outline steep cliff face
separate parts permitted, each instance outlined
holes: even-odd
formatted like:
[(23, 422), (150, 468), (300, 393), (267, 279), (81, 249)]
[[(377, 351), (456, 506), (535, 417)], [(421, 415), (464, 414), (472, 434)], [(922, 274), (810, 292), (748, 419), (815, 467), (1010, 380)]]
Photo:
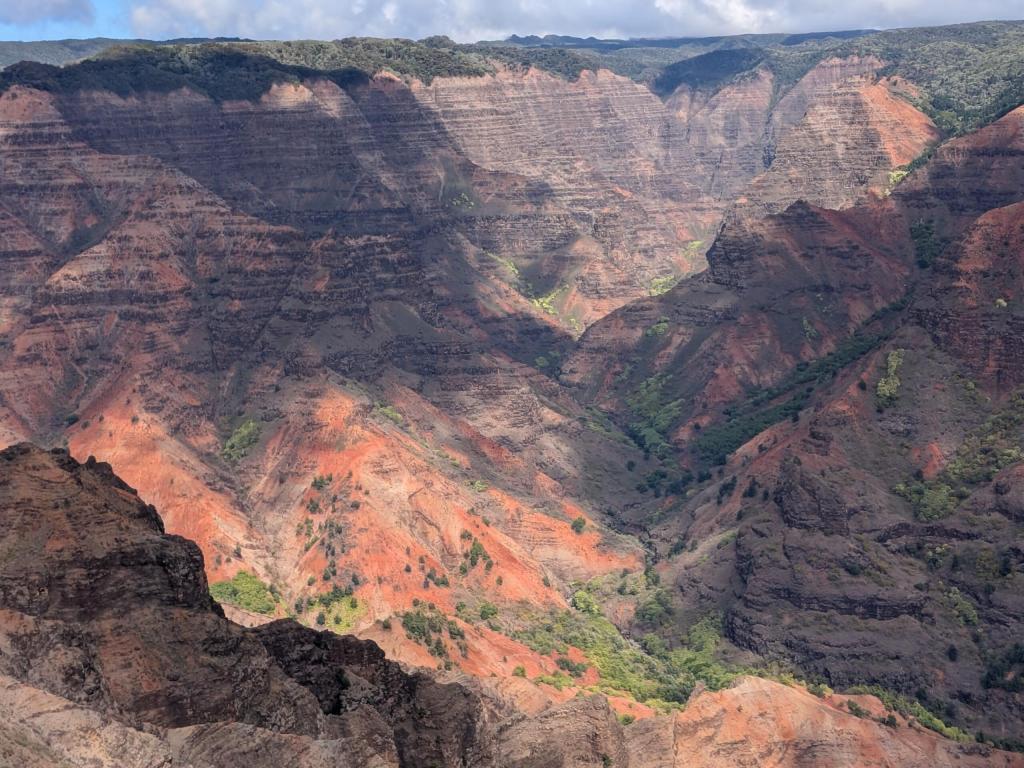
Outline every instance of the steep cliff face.
[(734, 203), (736, 211), (750, 217), (780, 212), (797, 200), (832, 209), (845, 208), (888, 191), (892, 184), (889, 173), (917, 158), (925, 149), (940, 140), (939, 132), (928, 118), (907, 101), (914, 89), (898, 78), (880, 78), (884, 63), (876, 58), (854, 56), (820, 62), (791, 87), (765, 66), (709, 95), (683, 85), (666, 102), (684, 124), (688, 142), (705, 171), (701, 174), (710, 184), (708, 191)]
[(672, 376), (665, 393), (665, 401), (681, 399), (683, 417), (703, 422), (707, 413), (742, 395), (747, 388), (771, 385), (797, 364), (833, 350), (837, 339), (845, 337), (876, 312), (902, 297), (906, 289), (908, 250), (902, 224), (889, 208), (848, 212), (826, 211), (800, 202), (780, 215), (764, 219), (738, 218), (725, 227), (709, 253), (709, 270), (684, 282), (662, 297), (633, 303), (589, 329), (565, 367), (565, 380), (583, 386), (588, 395), (602, 401), (629, 399), (631, 391), (658, 373)]
[[(637, 768), (675, 764), (670, 756), (699, 743), (716, 759), (743, 759), (752, 746), (738, 746), (721, 719), (755, 703), (754, 720), (799, 701), (807, 717), (829, 724), (812, 744), (789, 740), (776, 765), (799, 765), (814, 755), (838, 765), (858, 765), (857, 755), (872, 754), (884, 765), (1020, 765), (1011, 755), (973, 752), (899, 722), (892, 730), (861, 721), (830, 703), (775, 683), (750, 681), (716, 695), (700, 694), (686, 714), (624, 729), (602, 697), (580, 698), (531, 718), (515, 712), (506, 703), (465, 686), (440, 684), (425, 674), (407, 674), (370, 643), (281, 621), (249, 631), (227, 621), (208, 593), (199, 549), (185, 539), (164, 534), (158, 514), (100, 462), (77, 463), (61, 450), (47, 452), (24, 443), (0, 452), (0, 611), (0, 713), (0, 756), (15, 765), (38, 766), (272, 766), (284, 761), (309, 768), (357, 766), (520, 766), (527, 768), (616, 765)], [(765, 750), (777, 755), (776, 737), (766, 733)], [(876, 700), (861, 697), (866, 706), (878, 707)]]
[[(426, 677), (404, 673), (373, 644), (306, 629), (292, 622), (278, 622), (251, 633), (227, 621), (208, 593), (199, 550), (190, 541), (164, 534), (158, 514), (101, 463), (77, 464), (67, 454), (18, 445), (0, 453), (0, 538), (7, 553), (0, 579), (4, 616), (1, 661), (8, 707), (18, 700), (30, 710), (59, 712), (64, 735), (55, 739), (49, 724), (22, 711), (17, 720), (5, 722), (5, 737), (27, 749), (34, 739), (75, 766), (93, 759), (140, 764), (156, 759), (174, 765), (224, 765), (257, 758), (267, 765), (291, 753), (307, 766), (407, 766), (480, 764), (488, 755), (482, 730), (502, 709), (461, 687), (440, 685)], [(84, 738), (99, 731), (101, 739)]]
[(758, 223), (730, 222), (709, 254), (710, 269), (657, 300), (631, 305), (590, 329), (565, 369), (624, 422), (649, 420), (650, 402), (675, 416), (657, 425), (699, 478), (669, 517), (654, 522), (663, 577), (674, 581), (682, 621), (710, 610), (723, 613), (731, 641), (764, 657), (785, 659), (837, 686), (871, 682), (910, 697), (969, 731), (1019, 744), (1021, 707), (1015, 646), (1024, 613), (1018, 594), (1022, 571), (1016, 489), (1024, 447), (1019, 398), (1019, 225), (1022, 109), (974, 135), (950, 142), (885, 201), (841, 212), (823, 212), (800, 204)]
[[(280, 598), (260, 621), (292, 609), (311, 624), (324, 607), (314, 601), (330, 590), (352, 591), (356, 610), (328, 611), (332, 625), (372, 633), (401, 658), (432, 666), (440, 662), (422, 645), (380, 631), (379, 623), (424, 599), (451, 616), (460, 602), (477, 612), (481, 601), (565, 606), (566, 583), (643, 564), (639, 546), (602, 528), (598, 498), (630, 493), (622, 467), (636, 451), (587, 428), (582, 411), (545, 375), (509, 356), (508, 346), (549, 354), (557, 365), (558, 335), (510, 303), (474, 272), (460, 236), (419, 218), (429, 209), (443, 219), (443, 202), (382, 201), (363, 202), (369, 219), (334, 211), (327, 233), (319, 230), (331, 202), (281, 189), (268, 223), (232, 206), (187, 175), (151, 158), (97, 152), (73, 138), (48, 96), (16, 89), (5, 94), (5, 207), (14, 237), (7, 241), (14, 279), (4, 285), (10, 335), (4, 350), (3, 398), (5, 435), (65, 435), (73, 452), (115, 460), (146, 498), (161, 505), (168, 528), (198, 541), (214, 581), (248, 571), (280, 590)], [(538, 672), (555, 670), (555, 662), (495, 633), (469, 628), (462, 653), (454, 659), (471, 671), (507, 675), (523, 661)], [(293, 132), (298, 164), (322, 166), (333, 139), (309, 123), (327, 119), (306, 103), (313, 91), (292, 88), (267, 96), (291, 104), (275, 112), (280, 130), (306, 131), (318, 140), (303, 144)], [(215, 143), (199, 135), (192, 144), (188, 170), (215, 183)], [(198, 125), (220, 106), (181, 92), (170, 98)], [(246, 189), (274, 188), (276, 177), (265, 154), (250, 169)], [(402, 181), (426, 199), (425, 182), (411, 167)], [(90, 224), (93, 241), (74, 245), (79, 220)], [(149, 137), (174, 148), (165, 133), (189, 128), (183, 121)], [(364, 174), (375, 185), (390, 171), (378, 167)], [(225, 196), (236, 190), (226, 173), (218, 182)], [(569, 524), (582, 515), (590, 527), (579, 534)], [(359, 228), (373, 225), (389, 231), (369, 236)], [(128, 109), (109, 94), (94, 100)], [(428, 156), (422, 167), (442, 167), (438, 156)], [(416, 150), (394, 149), (412, 164)], [(252, 136), (267, 142), (270, 123)]]
[[(409, 85), (386, 75), (341, 87), (327, 79), (275, 85), (254, 101), (217, 101), (188, 89), (123, 96), (81, 89), (51, 95), (15, 86), (2, 94), (4, 259), (11, 267), (3, 288), (2, 428), (6, 440), (66, 438), (74, 453), (116, 460), (129, 480), (163, 510), (169, 528), (196, 539), (216, 580), (249, 570), (282, 590), (282, 605), (293, 606), (333, 587), (354, 589), (360, 609), (342, 622), (371, 633), (375, 622), (428, 597), (446, 612), (483, 598), (564, 605), (564, 584), (643, 564), (639, 546), (600, 529), (605, 514), (642, 503), (624, 466), (644, 462), (638, 451), (594, 421), (554, 379), (573, 334), (600, 315), (699, 265), (703, 243), (750, 168), (706, 174), (718, 128), (692, 133), (651, 92), (617, 75), (585, 73), (574, 83), (533, 71)], [(467, 667), (509, 674), (517, 657), (550, 669), (523, 647), (471, 632)], [(496, 564), (485, 576), (460, 570), (474, 540)], [(391, 649), (421, 663), (433, 663), (421, 646)], [(591, 526), (581, 535), (569, 527), (580, 516)], [(436, 588), (440, 578), (461, 583), (455, 591)], [(747, 134), (727, 140), (743, 153)]]

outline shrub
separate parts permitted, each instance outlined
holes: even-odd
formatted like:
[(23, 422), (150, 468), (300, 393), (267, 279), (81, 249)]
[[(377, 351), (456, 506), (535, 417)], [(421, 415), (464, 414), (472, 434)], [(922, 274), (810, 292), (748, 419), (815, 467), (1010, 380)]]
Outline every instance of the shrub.
[(859, 718), (863, 718), (868, 716), (869, 712), (852, 699), (846, 701), (846, 706), (850, 713)]
[(583, 662), (575, 662), (564, 656), (560, 656), (556, 661), (556, 665), (561, 669), (567, 672), (573, 677), (581, 677), (587, 670), (590, 666)]
[(377, 403), (375, 407), (375, 412), (399, 426), (404, 425), (404, 418), (400, 412), (390, 405), (383, 403)]
[(210, 595), (219, 602), (236, 606), (252, 612), (264, 614), (272, 614), (277, 606), (273, 593), (268, 586), (254, 575), (244, 571), (239, 571), (231, 580), (216, 582), (210, 585)]
[(221, 454), (224, 459), (232, 463), (240, 462), (258, 442), (260, 437), (260, 426), (254, 419), (248, 419), (237, 427), (222, 448)]
[(581, 534), (586, 526), (586, 521), (581, 515), (572, 521), (571, 526), (573, 531), (577, 534)]
[(498, 616), (498, 610), (496, 606), (489, 602), (485, 602), (480, 606), (479, 613), (481, 620), (487, 621)]
[(905, 352), (901, 349), (889, 351), (886, 360), (886, 371), (879, 381), (876, 387), (876, 397), (879, 407), (884, 408), (893, 405), (898, 398), (901, 382), (898, 374), (903, 362)]
[(1024, 644), (1017, 643), (1001, 654), (994, 656), (988, 661), (982, 681), (984, 688), (999, 688), (1014, 693), (1024, 692)]
[(526, 671), (524, 666), (520, 665), (514, 668), (512, 672), (513, 676), (524, 678), (526, 677)]
[(812, 683), (807, 686), (808, 691), (819, 698), (823, 698), (832, 693), (832, 689), (828, 686), (822, 683)]

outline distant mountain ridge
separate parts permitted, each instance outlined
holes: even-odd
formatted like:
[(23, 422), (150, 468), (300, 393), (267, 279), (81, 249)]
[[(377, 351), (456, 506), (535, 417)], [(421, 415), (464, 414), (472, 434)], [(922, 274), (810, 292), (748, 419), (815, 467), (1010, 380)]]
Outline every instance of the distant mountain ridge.
[(161, 41), (154, 41), (139, 39), (101, 38), (73, 39), (37, 41), (0, 41), (0, 70), (21, 61), (31, 61), (60, 66), (96, 55), (115, 46), (136, 45), (157, 45), (194, 44), (212, 42), (241, 41), (241, 38), (184, 38)]
[[(436, 76), (484, 76), (502, 68), (538, 68), (572, 80), (585, 70), (607, 69), (647, 85), (666, 99), (681, 85), (693, 85), (711, 93), (766, 69), (774, 75), (774, 97), (778, 99), (814, 67), (830, 58), (875, 56), (886, 64), (886, 74), (904, 77), (914, 84), (916, 92), (905, 94), (948, 133), (959, 134), (986, 124), (1024, 101), (1024, 22), (982, 22), (949, 26), (878, 31), (858, 30), (819, 33), (746, 35), (692, 38), (609, 40), (563, 36), (512, 36), (505, 41), (458, 44), (441, 35), (417, 41), (357, 38), (329, 41), (173, 40), (157, 42), (103, 39), (0, 44), (0, 69), (24, 60), (59, 65), (95, 56), (105, 59), (113, 48), (126, 52), (158, 46), (170, 50), (169, 58), (182, 58), (177, 49), (220, 45), (256, 57), (266, 56), (280, 64), (330, 71), (355, 69), (370, 77), (384, 70), (429, 82)], [(18, 80), (9, 71), (0, 83)]]

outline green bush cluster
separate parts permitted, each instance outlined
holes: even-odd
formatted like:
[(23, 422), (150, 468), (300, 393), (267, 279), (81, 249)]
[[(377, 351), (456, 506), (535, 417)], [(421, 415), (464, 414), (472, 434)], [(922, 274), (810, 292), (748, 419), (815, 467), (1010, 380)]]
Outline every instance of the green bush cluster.
[(905, 351), (900, 348), (889, 352), (886, 358), (886, 368), (876, 387), (876, 400), (879, 407), (884, 408), (894, 405), (899, 396), (901, 381), (899, 377), (899, 371), (903, 363)]
[(911, 700), (877, 685), (859, 685), (848, 689), (846, 693), (857, 695), (866, 694), (876, 696), (888, 710), (896, 712), (908, 718), (914, 718), (919, 724), (948, 738), (960, 742), (970, 742), (974, 740), (969, 734), (962, 730), (946, 723), (917, 700)]
[(1024, 692), (1024, 643), (1016, 643), (1012, 647), (1000, 654), (995, 655), (988, 660), (982, 681), (985, 688), (999, 688), (1014, 693)]
[(684, 646), (670, 650), (657, 635), (648, 635), (642, 646), (626, 640), (612, 623), (597, 611), (566, 610), (548, 615), (513, 633), (513, 637), (537, 652), (546, 655), (557, 653), (564, 656), (570, 646), (580, 649), (600, 676), (599, 689), (607, 693), (622, 693), (657, 707), (684, 703), (697, 682), (701, 681), (711, 689), (720, 689), (735, 679), (736, 672), (729, 670), (713, 657), (721, 634), (715, 619), (705, 619), (693, 627)]
[(399, 426), (404, 426), (404, 418), (400, 412), (392, 406), (386, 403), (378, 402), (374, 408), (374, 412), (394, 423)]
[(666, 435), (678, 418), (682, 410), (682, 399), (667, 401), (664, 391), (669, 378), (663, 374), (658, 374), (645, 380), (631, 393), (626, 397), (626, 403), (632, 414), (632, 420), (627, 429), (627, 434), (642, 448), (661, 457), (667, 456), (671, 450), (666, 440)]
[(444, 634), (457, 643), (461, 651), (465, 654), (465, 634), (455, 621), (446, 618), (433, 603), (421, 603), (415, 600), (413, 610), (403, 613), (401, 621), (406, 637), (426, 647), (431, 654), (438, 658), (447, 658), (449, 653), (443, 638)]
[(466, 568), (464, 572), (471, 570), (477, 566), (481, 561), (485, 563), (485, 567), (488, 571), (492, 566), (493, 560), (482, 543), (474, 536), (470, 535), (472, 543), (469, 549), (463, 553), (464, 565)]
[(209, 589), (211, 596), (218, 602), (236, 606), (255, 613), (272, 614), (276, 608), (276, 599), (270, 588), (253, 574), (245, 571), (240, 571), (230, 580), (217, 582), (210, 584)]
[(558, 668), (566, 672), (571, 676), (575, 678), (581, 677), (589, 669), (589, 665), (584, 662), (575, 662), (565, 656), (561, 656), (555, 660)]
[[(886, 334), (867, 334), (857, 333), (839, 343), (834, 351), (810, 363), (802, 363), (790, 374), (776, 385), (751, 391), (744, 400), (732, 404), (724, 413), (726, 421), (703, 428), (690, 447), (702, 461), (711, 464), (724, 464), (733, 452), (761, 432), (773, 425), (795, 416), (805, 407), (814, 388), (831, 380), (838, 372), (875, 348), (886, 338)], [(882, 318), (881, 317), (869, 319), (869, 323)]]
[(222, 448), (221, 454), (224, 459), (232, 463), (236, 463), (242, 460), (259, 441), (261, 429), (259, 423), (252, 419), (248, 419), (243, 422), (235, 429)]
[(929, 220), (921, 220), (910, 224), (910, 235), (914, 245), (916, 261), (919, 267), (928, 268), (934, 263), (947, 243), (935, 234), (934, 223)]
[(937, 477), (927, 480), (922, 478), (897, 484), (894, 491), (912, 504), (919, 519), (932, 520), (944, 518), (956, 510), (961, 500), (970, 494), (970, 489), (991, 482), (997, 473), (1010, 466), (1024, 460), (1024, 394), (1017, 394), (1011, 398), (1003, 408), (987, 419), (983, 425), (967, 436), (952, 459)]

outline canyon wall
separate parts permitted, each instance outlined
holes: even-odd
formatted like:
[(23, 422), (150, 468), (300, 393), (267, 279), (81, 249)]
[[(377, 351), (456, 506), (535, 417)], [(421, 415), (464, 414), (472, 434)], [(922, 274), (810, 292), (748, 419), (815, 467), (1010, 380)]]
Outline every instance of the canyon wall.
[[(769, 681), (746, 679), (726, 691), (697, 693), (686, 712), (623, 726), (601, 696), (580, 697), (530, 717), (469, 681), (447, 685), (424, 673), (409, 673), (385, 658), (375, 643), (306, 628), (288, 619), (248, 630), (226, 620), (209, 595), (200, 551), (192, 542), (164, 533), (158, 513), (113, 473), (109, 465), (23, 444), (0, 451), (0, 549), (8, 554), (0, 566), (0, 696), (0, 757), (23, 766), (216, 766), (246, 764), (258, 768), (286, 762), (306, 768), (396, 768), (517, 766), (521, 768), (619, 767), (641, 768), (683, 765), (679, 756), (689, 753), (708, 768), (769, 755), (774, 766), (799, 766), (811, 759), (851, 765), (867, 761), (900, 766), (1020, 766), (1020, 756), (953, 744), (902, 719), (887, 726), (849, 713), (848, 697), (819, 697)], [(861, 695), (854, 700), (867, 713), (882, 711), (875, 698)]]

